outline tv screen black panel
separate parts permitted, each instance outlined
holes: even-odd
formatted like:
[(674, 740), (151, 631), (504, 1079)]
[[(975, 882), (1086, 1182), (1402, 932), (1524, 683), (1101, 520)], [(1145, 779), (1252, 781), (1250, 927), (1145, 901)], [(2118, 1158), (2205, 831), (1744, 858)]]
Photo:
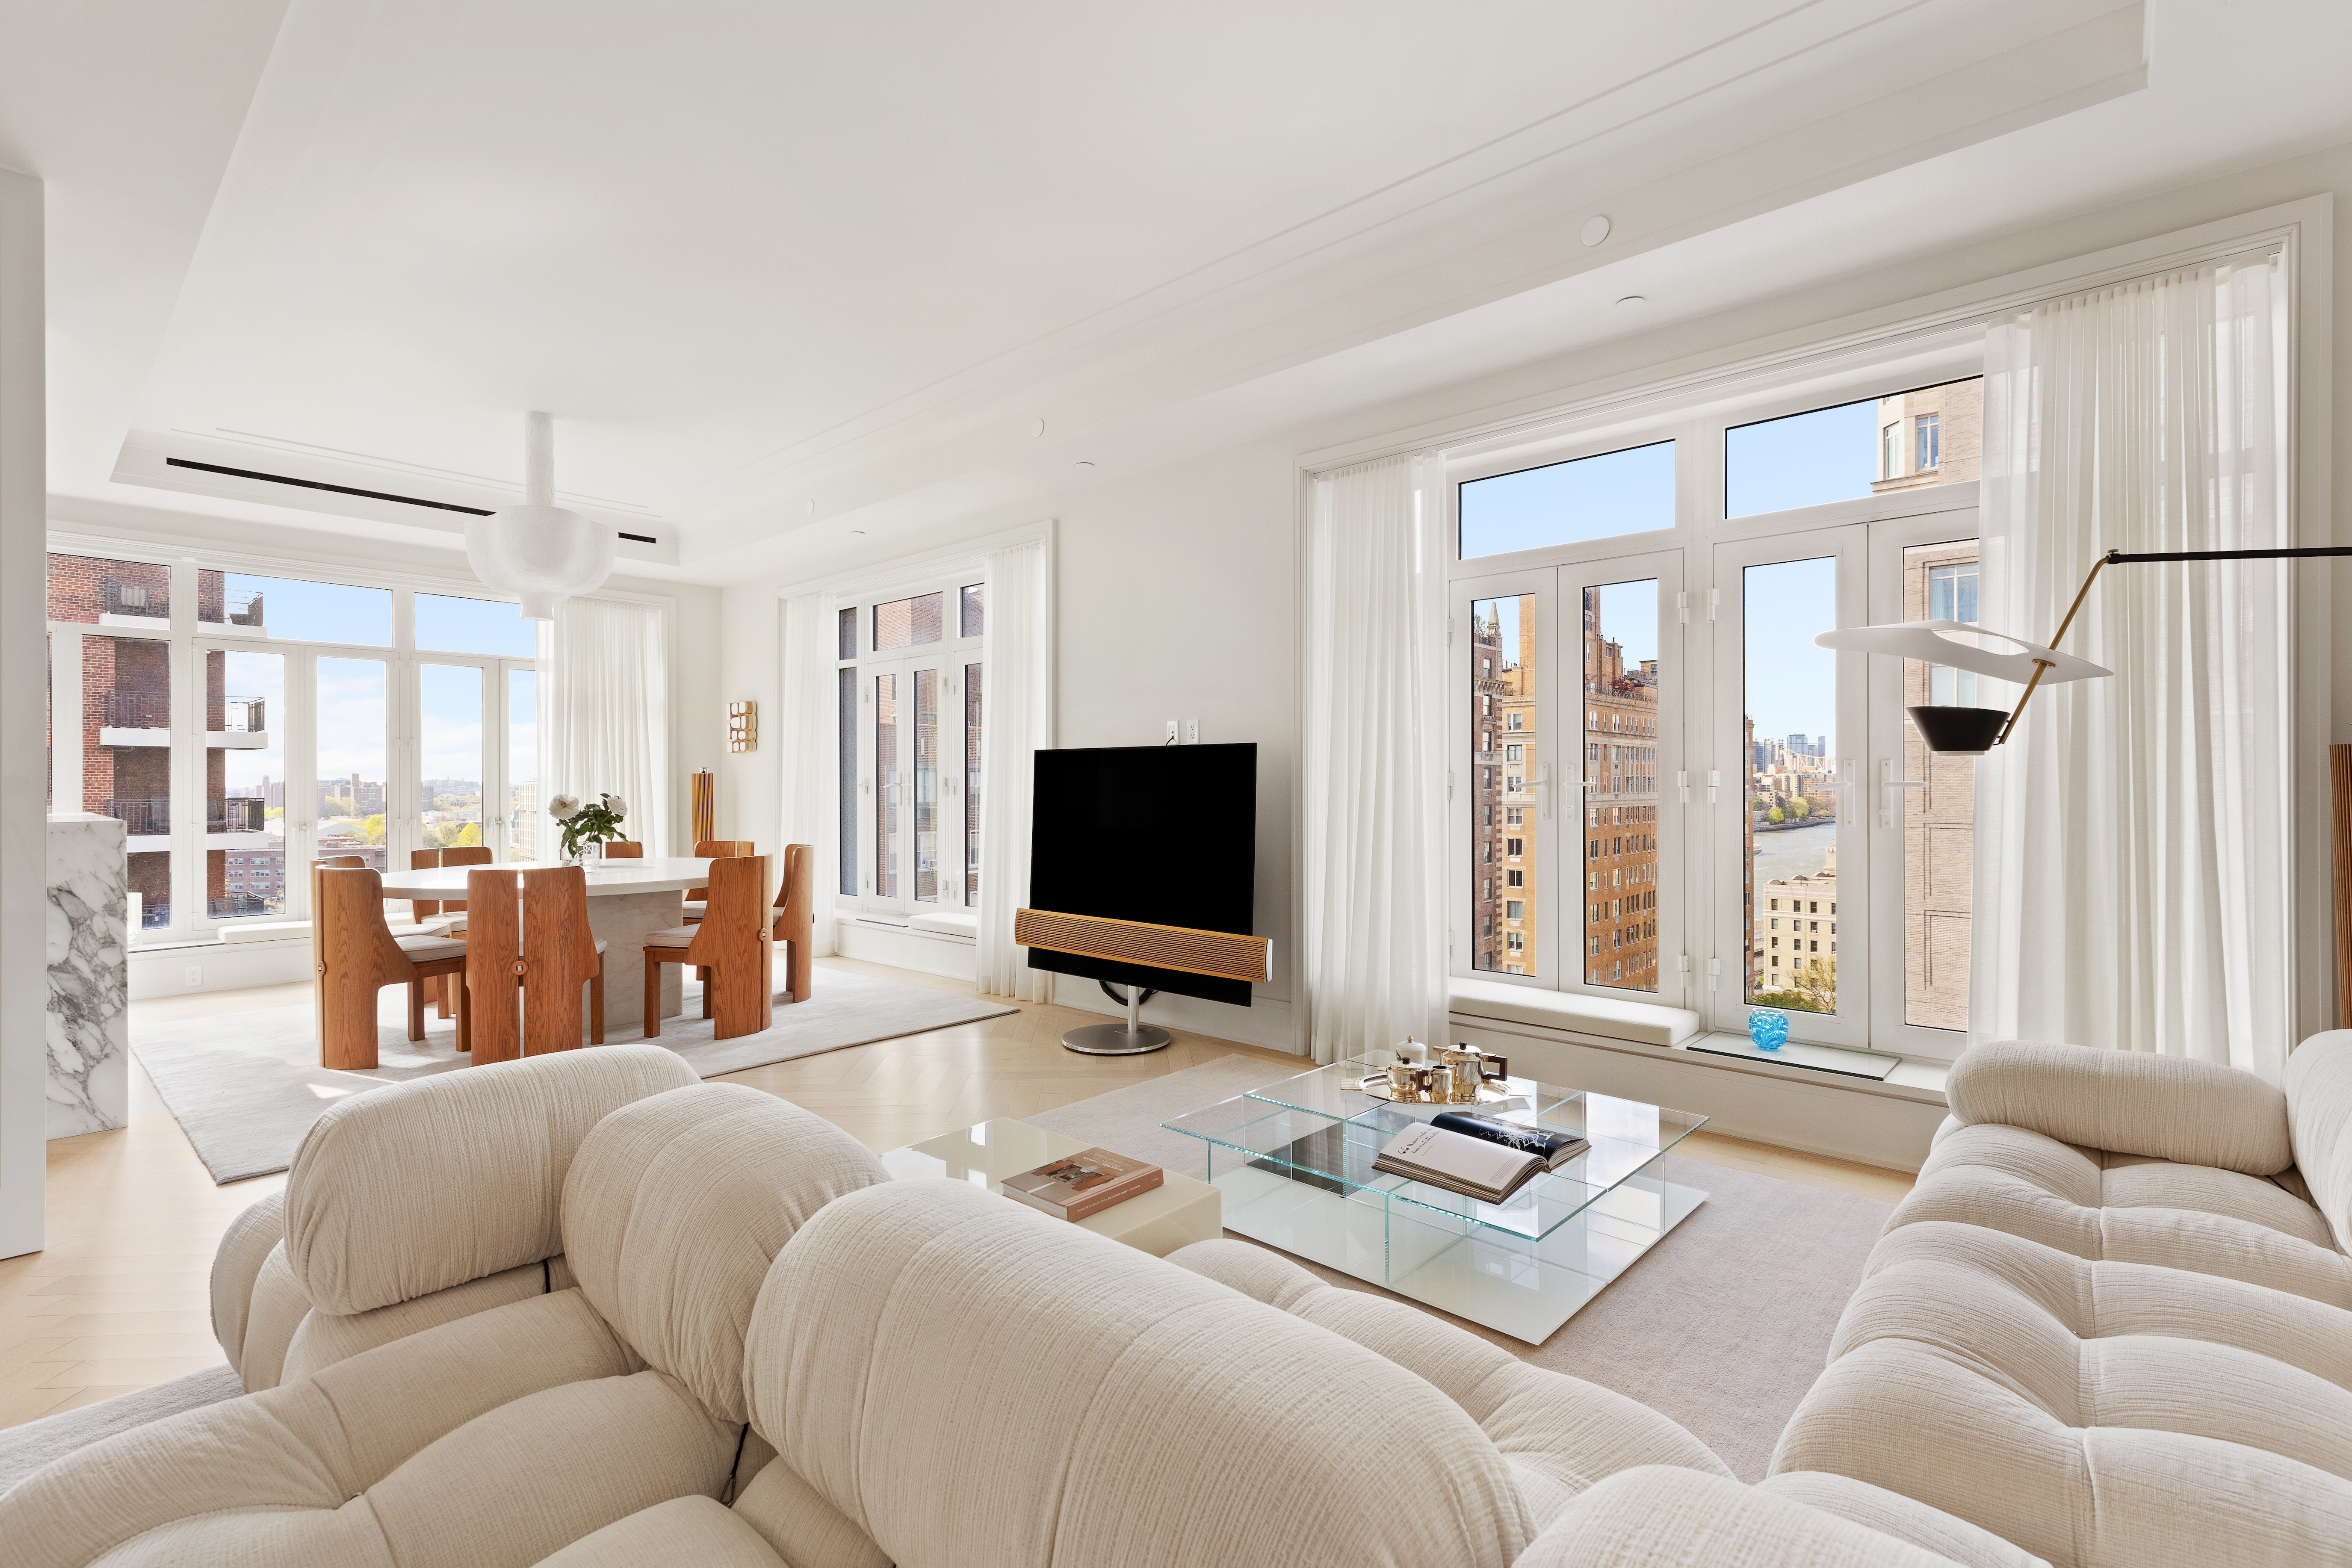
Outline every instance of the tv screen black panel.
[[(1037, 910), (1242, 934), (1252, 934), (1255, 805), (1255, 744), (1058, 749), (1035, 752), (1031, 878), (1028, 906)], [(1248, 984), (1032, 947), (1027, 963), (1033, 968), (1246, 1005), (1250, 998)]]

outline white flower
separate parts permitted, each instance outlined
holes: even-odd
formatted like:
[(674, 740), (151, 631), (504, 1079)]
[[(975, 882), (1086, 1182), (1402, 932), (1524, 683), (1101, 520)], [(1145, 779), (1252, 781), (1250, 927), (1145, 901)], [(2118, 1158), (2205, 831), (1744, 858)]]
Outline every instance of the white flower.
[(551, 799), (548, 808), (551, 816), (561, 821), (567, 821), (578, 813), (581, 808), (581, 803), (576, 797), (567, 795), (558, 795)]
[(615, 821), (625, 819), (626, 809), (625, 801), (617, 795), (606, 795), (603, 796), (604, 805)]

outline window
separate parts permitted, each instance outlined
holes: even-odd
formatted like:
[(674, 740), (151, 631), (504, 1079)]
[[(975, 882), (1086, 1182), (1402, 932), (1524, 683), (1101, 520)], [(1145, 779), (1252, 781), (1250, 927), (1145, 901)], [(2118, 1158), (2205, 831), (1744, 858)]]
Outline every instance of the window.
[(944, 592), (895, 600), (872, 607), (873, 650), (882, 651), (938, 643), (942, 639)]
[[(1870, 497), (1896, 490), (1976, 479), (1980, 448), (1980, 379), (1971, 379), (1886, 396), (1866, 399), (1731, 427), (1725, 434), (1725, 516), (1736, 518)], [(1948, 465), (1943, 447), (1947, 415), (1953, 441)], [(1914, 433), (1908, 450), (1916, 460), (1905, 469), (1906, 423)]]
[[(1581, 598), (1581, 691), (1588, 731), (1621, 736), (1653, 727), (1659, 701), (1658, 580), (1649, 579), (1586, 587)], [(1654, 887), (1659, 882), (1656, 849), (1622, 830), (1655, 820), (1654, 747), (1611, 742), (1589, 747), (1584, 786), (1591, 860), (1605, 862), (1611, 888)], [(1591, 925), (1606, 928), (1591, 931), (1613, 956), (1606, 975), (1594, 966), (1585, 976), (1587, 983), (1654, 992), (1658, 984), (1655, 924), (1645, 903), (1619, 898), (1594, 907)]]
[(1525, 905), (1522, 900), (1510, 900), (1506, 901), (1505, 912), (1507, 920), (1516, 922), (1524, 920)]
[(1465, 482), (1458, 487), (1461, 560), (1674, 527), (1675, 523), (1675, 444), (1670, 440)]
[(981, 878), (982, 756), (983, 745), (985, 587), (979, 583), (949, 579), (940, 586), (861, 601), (836, 608), (837, 682), (835, 890), (856, 910), (894, 916), (977, 902)]
[(135, 939), (148, 943), (207, 939), (218, 926), (247, 920), (308, 916), (308, 862), (320, 856), (356, 852), (379, 868), (405, 864), (412, 849), (476, 842), (530, 858), (536, 827), (536, 633), (510, 605), (463, 595), (237, 572), (184, 560), (147, 561), (58, 552), (48, 559), (52, 809), (109, 813), (126, 822), (131, 887), (138, 899)]
[[(1904, 1020), (1914, 1026), (1965, 1032), (1968, 1026), (1968, 985), (1972, 914), (1971, 880), (1974, 769), (1968, 758), (1940, 756), (1927, 750), (1914, 727), (1904, 724), (1901, 749), (1903, 779), (1919, 781), (1922, 787), (1900, 791), (1904, 903), (1902, 973)], [(1978, 619), (1978, 544), (1972, 538), (1912, 545), (1903, 552), (1903, 598), (1906, 618), (1932, 618), (1975, 624)], [(1990, 699), (1973, 672), (1906, 659), (1902, 678), (1904, 704), (1978, 706)]]
[(415, 647), (422, 650), (484, 654), (525, 658), (536, 658), (539, 623), (522, 619), (519, 604), (419, 593), (415, 595)]
[(199, 622), (215, 629), (274, 639), (385, 647), (393, 645), (393, 590), (306, 580), (286, 579), (227, 572), (203, 575), (220, 578), (220, 623), (206, 622), (206, 605), (200, 605)]
[(1519, 711), (1515, 710), (1507, 715), (1506, 729), (1516, 731), (1522, 728), (1525, 715)]

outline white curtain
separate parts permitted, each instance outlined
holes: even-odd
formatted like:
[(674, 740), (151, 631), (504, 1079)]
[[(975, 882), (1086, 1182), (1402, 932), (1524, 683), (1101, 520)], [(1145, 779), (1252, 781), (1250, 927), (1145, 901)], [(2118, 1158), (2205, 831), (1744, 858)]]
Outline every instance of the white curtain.
[[(628, 807), (624, 828), (655, 857), (674, 853), (670, 819), (669, 702), (666, 615), (657, 606), (589, 598), (570, 598), (560, 604), (549, 647), (549, 678), (541, 718), (541, 812), (557, 793), (589, 800), (600, 793), (619, 795)], [(560, 842), (551, 822), (537, 826), (541, 860), (552, 862)]]
[[(2283, 562), (2118, 564), (2105, 568), (2063, 646), (2112, 668), (2116, 675), (2037, 691), (2014, 738), (1978, 764), (1971, 1036), (2062, 1041), (2223, 1061), (2276, 1080), (2293, 1041), (2293, 563)], [(2096, 558), (2105, 552), (2291, 546), (2284, 475), (2285, 293), (2277, 268), (2269, 262), (2179, 272), (2050, 304), (1989, 331), (1984, 389), (1982, 622), (2038, 641), (2053, 633)]]
[(1320, 1063), (1406, 1039), (1440, 1040), (1446, 1027), (1447, 993), (1443, 884), (1444, 746), (1442, 742), (1444, 624), (1443, 580), (1427, 560), (1417, 459), (1399, 457), (1334, 472), (1315, 483), (1307, 569), (1304, 676), (1305, 928), (1302, 954), (1311, 1053)]
[(1013, 942), (1014, 913), (1026, 900), (1029, 877), (1034, 752), (1053, 747), (1053, 586), (1050, 546), (1042, 539), (993, 552), (985, 560), (988, 646), (982, 706), (981, 836), (981, 881), (979, 892), (978, 973), (981, 992), (1030, 1002), (1048, 999), (1050, 976), (1027, 967), (1025, 952)]
[(818, 849), (815, 897), (816, 952), (821, 955), (834, 952), (833, 894), (837, 883), (839, 826), (826, 822), (829, 795), (826, 763), (839, 762), (839, 743), (828, 721), (837, 711), (835, 641), (828, 639), (833, 613), (823, 594), (805, 594), (785, 600), (781, 616), (781, 680), (772, 744), (779, 749), (779, 842), (811, 845)]

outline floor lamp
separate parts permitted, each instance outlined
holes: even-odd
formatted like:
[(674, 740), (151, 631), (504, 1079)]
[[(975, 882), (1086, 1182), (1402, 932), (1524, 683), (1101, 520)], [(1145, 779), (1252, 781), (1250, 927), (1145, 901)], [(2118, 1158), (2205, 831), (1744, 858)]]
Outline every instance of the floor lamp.
[[(2025, 688), (2012, 710), (1917, 704), (1905, 709), (1931, 752), (1978, 756), (2010, 740), (2027, 703), (2040, 686), (2112, 675), (2112, 671), (2056, 649), (2105, 566), (2140, 563), (2352, 557), (2352, 546), (2326, 547), (2146, 552), (2107, 552), (2095, 561), (2047, 647), (1959, 621), (1933, 620), (1836, 629), (1816, 636), (1816, 645), (1828, 648), (1927, 660), (2022, 683)], [(2330, 746), (2336, 951), (2339, 1026), (2352, 1027), (2352, 746)], [(1959, 635), (2010, 645), (2013, 652), (1958, 639)]]
[[(1842, 628), (1818, 634), (1814, 641), (1824, 648), (1927, 660), (2024, 684), (2024, 689), (2012, 710), (1917, 704), (1905, 709), (1930, 752), (1979, 756), (2010, 739), (2025, 707), (2040, 686), (2113, 675), (2111, 670), (2057, 650), (2105, 566), (2140, 563), (2352, 556), (2352, 546), (2329, 547), (2149, 552), (2108, 552), (2097, 558), (2047, 647), (1962, 621), (1933, 620)], [(1953, 633), (2011, 645), (2013, 653), (1957, 639)]]

